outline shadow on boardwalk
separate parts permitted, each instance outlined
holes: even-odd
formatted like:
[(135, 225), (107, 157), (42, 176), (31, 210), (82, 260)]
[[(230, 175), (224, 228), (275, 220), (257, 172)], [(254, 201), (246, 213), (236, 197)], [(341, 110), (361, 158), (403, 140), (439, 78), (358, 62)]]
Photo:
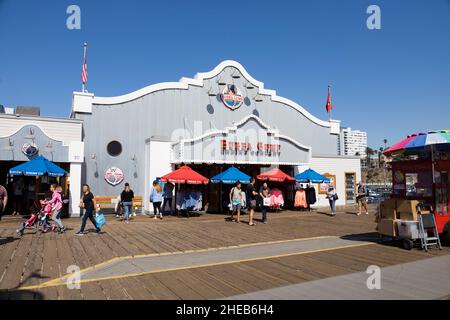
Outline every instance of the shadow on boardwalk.
[[(8, 289), (0, 289), (0, 300), (44, 300), (45, 296), (41, 293), (36, 291), (28, 290), (20, 290), (19, 287)], [(23, 281), (22, 285), (26, 283), (31, 279), (35, 278), (42, 279), (47, 279), (50, 277), (43, 277), (37, 273), (35, 271)]]

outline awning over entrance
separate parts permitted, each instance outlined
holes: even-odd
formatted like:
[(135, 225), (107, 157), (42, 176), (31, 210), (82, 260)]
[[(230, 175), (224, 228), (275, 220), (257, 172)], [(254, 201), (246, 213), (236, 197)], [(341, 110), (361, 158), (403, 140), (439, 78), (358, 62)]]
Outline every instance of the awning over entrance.
[(208, 184), (209, 179), (205, 177), (188, 167), (189, 166), (184, 166), (160, 178), (162, 182), (167, 182), (185, 184)]
[(211, 178), (211, 183), (216, 183), (233, 184), (238, 181), (245, 184), (251, 183), (250, 182), (251, 177), (246, 174), (242, 172), (238, 169), (234, 167), (230, 167), (230, 168), (215, 176)]
[(296, 181), (294, 178), (288, 175), (279, 169), (278, 168), (274, 168), (270, 170), (257, 176), (258, 181), (259, 180), (277, 182), (284, 182), (295, 183)]
[(306, 183), (317, 183), (330, 182), (330, 179), (322, 175), (311, 169), (309, 169), (299, 174), (294, 177), (295, 178), (297, 182)]
[(36, 156), (36, 157), (27, 162), (21, 164), (9, 170), (11, 171), (8, 172), (12, 175), (38, 176), (43, 176), (47, 175), (53, 177), (61, 177), (67, 175), (67, 172), (42, 156)]

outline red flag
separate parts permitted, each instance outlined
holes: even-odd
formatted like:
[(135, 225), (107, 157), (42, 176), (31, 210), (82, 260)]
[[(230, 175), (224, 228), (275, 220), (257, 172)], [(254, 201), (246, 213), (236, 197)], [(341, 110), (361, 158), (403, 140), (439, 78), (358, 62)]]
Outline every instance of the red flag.
[(326, 108), (327, 113), (328, 113), (333, 109), (331, 101), (330, 85), (329, 87), (328, 85), (328, 95), (327, 99)]

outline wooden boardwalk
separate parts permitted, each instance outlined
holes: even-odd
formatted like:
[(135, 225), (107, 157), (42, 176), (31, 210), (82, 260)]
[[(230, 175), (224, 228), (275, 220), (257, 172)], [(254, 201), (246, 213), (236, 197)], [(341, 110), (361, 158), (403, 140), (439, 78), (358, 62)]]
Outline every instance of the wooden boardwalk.
[(368, 290), (367, 283), (368, 276), (367, 272), (360, 272), (286, 286), (229, 297), (226, 300), (319, 300), (323, 299), (336, 300), (429, 300), (447, 299), (450, 291), (450, 275), (448, 271), (450, 267), (450, 255), (441, 256), (387, 267), (379, 269), (380, 275), (379, 287)]
[(373, 212), (368, 216), (357, 216), (343, 212), (334, 217), (316, 213), (303, 213), (290, 211), (270, 215), (268, 225), (258, 223), (256, 227), (224, 221), (224, 216), (215, 215), (187, 218), (168, 217), (161, 221), (137, 216), (128, 226), (110, 216), (102, 234), (89, 233), (83, 237), (74, 236), (81, 219), (68, 219), (63, 221), (70, 230), (62, 235), (53, 233), (37, 234), (30, 230), (20, 239), (14, 237), (18, 221), (0, 221), (0, 299), (204, 299), (221, 298), (363, 271), (370, 265), (387, 266), (450, 254), (450, 249), (432, 250), (429, 254), (419, 250), (406, 251), (391, 245), (375, 243), (367, 246), (344, 248), (251, 261), (237, 261), (231, 264), (220, 264), (197, 268), (185, 268), (181, 270), (165, 271), (137, 276), (82, 283), (80, 289), (69, 290), (65, 285), (34, 289), (20, 290), (25, 287), (35, 287), (41, 284), (66, 275), (68, 267), (74, 265), (84, 269), (118, 257), (189, 251), (297, 239), (330, 236), (344, 237), (360, 235), (364, 236), (373, 235), (375, 226)]

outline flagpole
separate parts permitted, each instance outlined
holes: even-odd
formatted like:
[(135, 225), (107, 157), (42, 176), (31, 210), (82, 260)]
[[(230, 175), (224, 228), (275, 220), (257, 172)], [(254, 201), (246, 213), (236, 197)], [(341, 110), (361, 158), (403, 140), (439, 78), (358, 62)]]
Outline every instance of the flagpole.
[[(87, 47), (87, 43), (86, 41), (83, 45), (84, 50), (83, 61), (83, 69), (86, 63), (86, 55)], [(82, 91), (84, 94), (85, 90), (85, 83), (86, 82), (82, 81)]]

